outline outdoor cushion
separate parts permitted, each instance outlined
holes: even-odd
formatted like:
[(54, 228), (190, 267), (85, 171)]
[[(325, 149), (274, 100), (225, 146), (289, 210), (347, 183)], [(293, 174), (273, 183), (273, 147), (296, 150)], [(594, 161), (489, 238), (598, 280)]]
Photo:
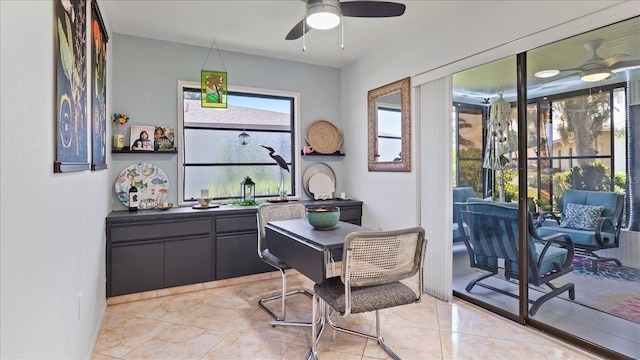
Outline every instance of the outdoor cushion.
[(476, 196), (475, 191), (472, 187), (456, 187), (452, 189), (453, 199), (453, 203), (454, 203), (452, 216), (453, 216), (452, 232), (453, 240), (454, 242), (458, 241), (462, 241), (462, 237), (468, 235), (468, 228), (463, 223), (464, 231), (464, 235), (459, 229), (460, 206), (455, 203), (465, 203), (468, 199)]
[(466, 202), (468, 198), (476, 196), (475, 191), (472, 187), (455, 187), (457, 188), (453, 188), (453, 202)]
[(618, 194), (611, 192), (577, 190), (569, 189), (564, 192), (562, 200), (563, 206), (563, 212), (565, 212), (568, 204), (579, 204), (601, 206), (605, 207), (600, 216), (607, 217), (614, 216), (618, 200)]
[[(542, 238), (560, 232), (568, 234), (571, 238), (575, 246), (583, 245), (584, 246), (599, 246), (596, 237), (596, 233), (592, 230), (581, 230), (569, 228), (561, 228), (555, 226), (551, 227), (539, 227), (536, 231)], [(600, 232), (601, 238), (604, 244), (614, 244), (616, 234), (608, 232)], [(558, 239), (557, 241), (562, 241), (562, 239)]]
[(572, 203), (568, 203), (565, 208), (565, 210), (560, 221), (560, 226), (564, 228), (570, 228), (580, 230), (595, 230), (598, 218), (600, 217), (604, 209), (604, 206), (585, 205)]

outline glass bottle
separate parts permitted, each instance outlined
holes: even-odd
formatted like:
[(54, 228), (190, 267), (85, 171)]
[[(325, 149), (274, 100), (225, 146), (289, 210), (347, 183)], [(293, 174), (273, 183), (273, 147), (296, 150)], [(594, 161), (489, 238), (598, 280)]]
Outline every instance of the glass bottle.
[(119, 124), (114, 128), (113, 135), (113, 143), (112, 145), (114, 149), (119, 150), (123, 149), (125, 144), (124, 138), (124, 132), (120, 129), (120, 125)]

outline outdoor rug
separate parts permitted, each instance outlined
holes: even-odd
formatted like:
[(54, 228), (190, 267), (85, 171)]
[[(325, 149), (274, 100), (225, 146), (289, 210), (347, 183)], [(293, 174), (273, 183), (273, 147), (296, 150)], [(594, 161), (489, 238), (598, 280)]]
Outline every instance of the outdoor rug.
[[(573, 262), (574, 271), (551, 282), (558, 285), (567, 282), (572, 282), (575, 286), (576, 295), (574, 301), (585, 306), (605, 312), (640, 324), (640, 269), (623, 266), (618, 267), (612, 262), (600, 262), (596, 273), (591, 272), (591, 259), (576, 255)], [(562, 297), (568, 299), (566, 292)]]

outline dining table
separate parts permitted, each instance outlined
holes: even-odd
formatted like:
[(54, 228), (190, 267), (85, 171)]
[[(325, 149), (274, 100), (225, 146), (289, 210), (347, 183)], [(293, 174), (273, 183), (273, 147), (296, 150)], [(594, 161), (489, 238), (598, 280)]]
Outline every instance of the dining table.
[(331, 229), (316, 229), (305, 219), (271, 221), (266, 224), (266, 238), (268, 243), (269, 251), (291, 267), (307, 277), (316, 283), (322, 283), (327, 277), (327, 269), (329, 265), (334, 265), (336, 261), (342, 260), (342, 253), (345, 238), (349, 233), (372, 230), (352, 223), (340, 221)]

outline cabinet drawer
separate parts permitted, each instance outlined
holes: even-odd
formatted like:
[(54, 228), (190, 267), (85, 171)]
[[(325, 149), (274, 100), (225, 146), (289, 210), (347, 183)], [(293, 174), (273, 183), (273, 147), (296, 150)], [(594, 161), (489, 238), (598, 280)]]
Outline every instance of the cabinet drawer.
[(193, 235), (206, 235), (211, 234), (211, 217), (202, 217), (196, 218), (173, 220), (136, 222), (116, 225), (112, 225), (111, 232), (111, 239), (112, 243), (144, 240), (162, 238), (181, 237)]
[(234, 215), (222, 216), (216, 216), (216, 233), (235, 232), (242, 232), (246, 231), (257, 230), (257, 217), (255, 213), (253, 214)]

